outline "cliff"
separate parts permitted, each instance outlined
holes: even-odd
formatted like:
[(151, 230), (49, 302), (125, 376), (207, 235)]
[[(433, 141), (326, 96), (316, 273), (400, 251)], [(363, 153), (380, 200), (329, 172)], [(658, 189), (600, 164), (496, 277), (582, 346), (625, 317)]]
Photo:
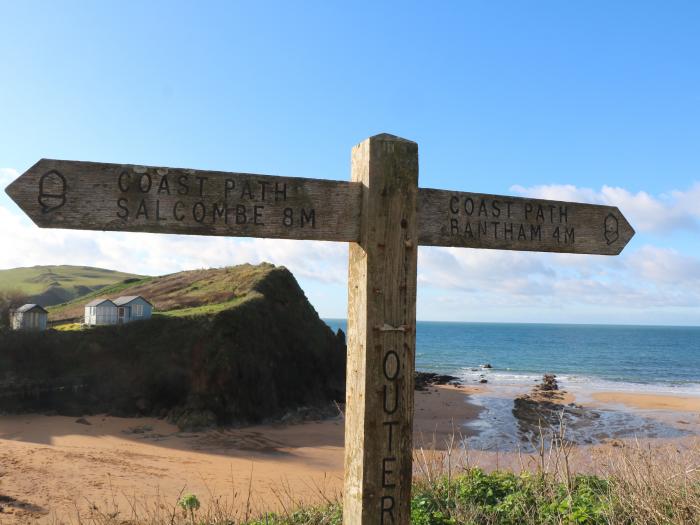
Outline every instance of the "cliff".
[(11, 412), (39, 411), (79, 416), (88, 413), (108, 413), (121, 416), (145, 415), (168, 416), (185, 428), (213, 423), (255, 422), (280, 415), (301, 405), (317, 405), (344, 398), (345, 357), (344, 337), (333, 333), (318, 316), (291, 273), (287, 269), (266, 264), (258, 266), (245, 265), (219, 271), (228, 273), (231, 292), (221, 311), (199, 316), (161, 317), (125, 325), (70, 332), (21, 333), (15, 332), (0, 334), (0, 411)]

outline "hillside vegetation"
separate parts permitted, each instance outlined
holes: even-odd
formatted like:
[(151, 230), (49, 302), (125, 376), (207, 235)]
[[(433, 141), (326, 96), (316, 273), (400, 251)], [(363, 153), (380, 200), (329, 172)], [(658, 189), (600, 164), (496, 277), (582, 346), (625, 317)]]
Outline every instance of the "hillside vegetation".
[(98, 268), (79, 266), (61, 265), (63, 266), (38, 266), (0, 270), (0, 292), (12, 292), (19, 296), (25, 297), (27, 302), (39, 303), (43, 306), (49, 306), (65, 302), (89, 294), (116, 283), (132, 279), (141, 279), (142, 276)]
[(49, 308), (51, 322), (56, 323), (77, 321), (84, 315), (84, 304), (96, 298), (114, 298), (121, 295), (141, 295), (154, 305), (156, 311), (162, 314), (173, 316), (187, 316), (219, 313), (238, 304), (245, 298), (257, 292), (256, 287), (259, 281), (273, 266), (268, 264), (256, 265), (245, 264), (221, 269), (209, 269), (180, 272), (158, 277), (143, 277), (139, 279), (116, 283), (92, 293), (76, 298), (69, 302)]
[[(344, 337), (333, 333), (310, 304), (292, 274), (285, 268), (262, 264), (144, 279), (127, 292), (118, 284), (119, 293), (139, 293), (155, 301), (158, 306), (180, 313), (185, 308), (201, 308), (196, 316), (163, 316), (119, 326), (108, 326), (79, 331), (51, 331), (40, 333), (0, 332), (0, 412), (56, 412), (60, 414), (77, 415), (106, 412), (123, 416), (143, 415), (166, 416), (184, 428), (241, 422), (252, 422), (280, 415), (301, 406), (320, 405), (344, 400), (345, 354)], [(218, 312), (207, 312), (203, 305), (216, 300)]]

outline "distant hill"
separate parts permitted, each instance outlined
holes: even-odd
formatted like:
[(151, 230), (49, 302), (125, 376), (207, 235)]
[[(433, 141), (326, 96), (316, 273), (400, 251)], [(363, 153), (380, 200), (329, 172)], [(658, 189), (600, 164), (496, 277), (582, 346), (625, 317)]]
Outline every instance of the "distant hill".
[(259, 265), (246, 264), (218, 269), (211, 269), (187, 271), (156, 277), (142, 277), (138, 279), (119, 282), (113, 285), (49, 308), (49, 320), (53, 323), (78, 321), (84, 314), (84, 304), (97, 298), (115, 298), (122, 295), (140, 295), (153, 304), (157, 313), (173, 316), (193, 316), (201, 314), (214, 314), (230, 308), (259, 293), (255, 288), (267, 274), (275, 270), (275, 266), (264, 263)]
[(26, 295), (29, 302), (39, 303), (43, 306), (49, 306), (70, 301), (74, 299), (126, 280), (140, 279), (144, 276), (98, 268), (81, 266), (60, 265), (62, 266), (38, 266), (0, 270), (0, 291), (18, 291)]

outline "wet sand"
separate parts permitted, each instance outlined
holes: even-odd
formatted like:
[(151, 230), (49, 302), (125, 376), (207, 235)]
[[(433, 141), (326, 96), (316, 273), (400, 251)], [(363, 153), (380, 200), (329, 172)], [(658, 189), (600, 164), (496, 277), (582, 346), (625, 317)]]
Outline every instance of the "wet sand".
[(700, 397), (662, 395), (658, 394), (647, 394), (612, 392), (599, 392), (592, 394), (592, 398), (598, 403), (606, 405), (624, 405), (632, 408), (646, 410), (664, 410), (680, 412), (700, 412)]
[[(262, 425), (236, 429), (219, 429), (196, 433), (183, 433), (165, 421), (149, 418), (84, 417), (90, 425), (78, 423), (74, 417), (32, 415), (0, 416), (0, 524), (42, 521), (49, 523), (78, 523), (78, 517), (101, 516), (116, 513), (122, 521), (151, 512), (171, 513), (180, 493), (196, 493), (206, 506), (212, 506), (216, 495), (221, 506), (237, 512), (240, 517), (263, 510), (278, 509), (305, 501), (317, 502), (335, 498), (342, 489), (344, 427), (342, 419), (287, 425)], [(466, 393), (474, 390), (439, 386), (416, 394), (415, 442), (424, 443), (427, 435), (436, 448), (444, 447), (452, 430), (477, 417), (479, 408), (469, 403)]]

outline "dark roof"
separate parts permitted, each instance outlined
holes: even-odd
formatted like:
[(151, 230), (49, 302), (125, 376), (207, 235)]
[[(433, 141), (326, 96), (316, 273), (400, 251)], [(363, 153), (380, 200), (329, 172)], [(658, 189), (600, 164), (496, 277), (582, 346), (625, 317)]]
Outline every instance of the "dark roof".
[(37, 309), (40, 311), (44, 313), (49, 313), (43, 307), (37, 304), (25, 304), (17, 309), (16, 312), (26, 313), (27, 312)]
[(85, 305), (87, 307), (95, 307), (107, 302), (114, 304), (110, 299), (106, 299), (102, 298), (104, 299), (96, 299), (90, 302)]
[(133, 301), (140, 298), (141, 299), (146, 302), (153, 307), (152, 303), (151, 303), (144, 298), (140, 296), (123, 296), (114, 300), (114, 303), (118, 306), (122, 306), (132, 302)]

